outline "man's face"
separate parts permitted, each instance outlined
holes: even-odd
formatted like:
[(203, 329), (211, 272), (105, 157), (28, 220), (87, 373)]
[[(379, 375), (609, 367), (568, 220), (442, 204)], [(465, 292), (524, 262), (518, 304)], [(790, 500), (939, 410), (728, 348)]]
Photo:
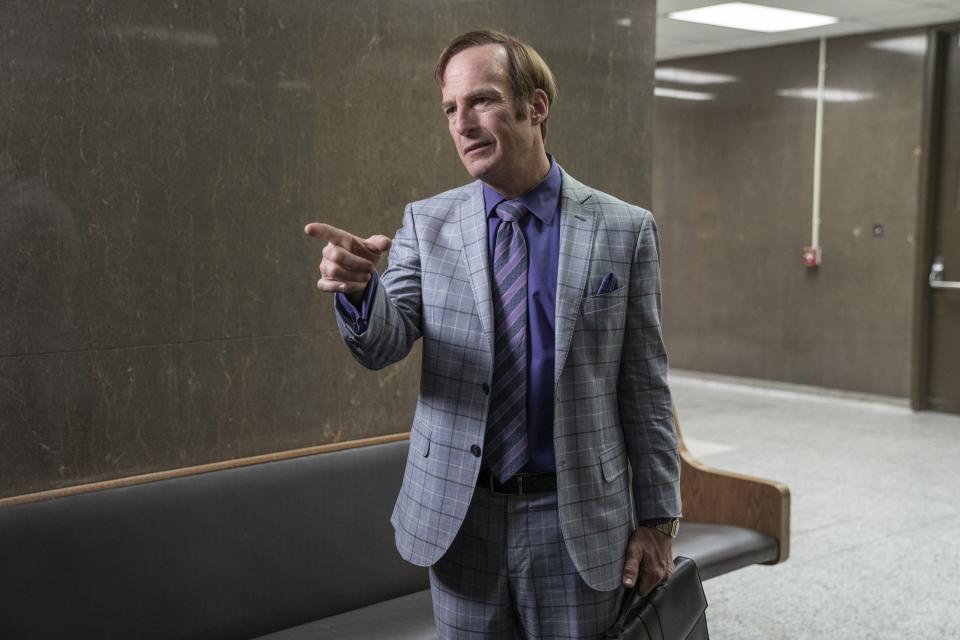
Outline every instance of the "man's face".
[(544, 161), (538, 125), (533, 124), (530, 117), (531, 105), (523, 105), (523, 111), (528, 117), (517, 120), (517, 108), (507, 74), (508, 56), (501, 45), (492, 44), (472, 47), (458, 53), (449, 60), (443, 77), (442, 96), (442, 107), (448, 119), (448, 128), (464, 166), (471, 176), (482, 180), (502, 192), (509, 191), (506, 187)]

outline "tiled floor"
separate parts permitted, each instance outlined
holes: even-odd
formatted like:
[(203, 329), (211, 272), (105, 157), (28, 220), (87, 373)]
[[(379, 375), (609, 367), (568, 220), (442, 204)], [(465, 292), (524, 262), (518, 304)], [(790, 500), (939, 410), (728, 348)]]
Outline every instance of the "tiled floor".
[(693, 454), (710, 466), (774, 479), (789, 485), (792, 497), (791, 557), (784, 565), (751, 567), (705, 582), (710, 632), (713, 640), (834, 639), (960, 639), (960, 415), (912, 412), (902, 403), (751, 386), (678, 372), (671, 376), (671, 385), (685, 437)]

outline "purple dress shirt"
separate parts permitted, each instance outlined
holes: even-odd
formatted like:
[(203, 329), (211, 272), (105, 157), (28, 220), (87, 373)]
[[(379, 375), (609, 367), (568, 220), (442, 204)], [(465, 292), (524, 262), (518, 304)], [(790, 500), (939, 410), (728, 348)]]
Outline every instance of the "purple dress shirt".
[[(520, 227), (527, 244), (529, 262), (527, 287), (528, 307), (527, 430), (530, 459), (521, 472), (555, 472), (555, 459), (553, 439), (555, 339), (555, 319), (560, 237), (560, 196), (562, 177), (556, 161), (551, 156), (551, 166), (545, 178), (532, 189), (517, 199), (531, 212), (520, 220)], [(488, 222), (488, 254), (491, 272), (497, 230), (502, 222), (495, 212), (495, 207), (506, 198), (484, 183), (483, 193)]]

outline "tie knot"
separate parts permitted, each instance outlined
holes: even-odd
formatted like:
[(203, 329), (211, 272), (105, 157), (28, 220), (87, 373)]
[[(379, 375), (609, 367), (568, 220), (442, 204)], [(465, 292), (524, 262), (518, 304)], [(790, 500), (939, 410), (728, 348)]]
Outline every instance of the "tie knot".
[(519, 200), (506, 200), (496, 205), (496, 212), (499, 218), (504, 221), (509, 222), (519, 221), (528, 211)]

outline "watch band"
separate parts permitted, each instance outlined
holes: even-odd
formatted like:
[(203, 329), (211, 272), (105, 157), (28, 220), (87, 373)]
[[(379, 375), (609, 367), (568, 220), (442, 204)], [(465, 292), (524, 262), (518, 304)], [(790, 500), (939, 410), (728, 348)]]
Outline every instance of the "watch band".
[(675, 518), (663, 523), (655, 525), (655, 528), (660, 532), (672, 538), (676, 538), (679, 531), (679, 519)]

